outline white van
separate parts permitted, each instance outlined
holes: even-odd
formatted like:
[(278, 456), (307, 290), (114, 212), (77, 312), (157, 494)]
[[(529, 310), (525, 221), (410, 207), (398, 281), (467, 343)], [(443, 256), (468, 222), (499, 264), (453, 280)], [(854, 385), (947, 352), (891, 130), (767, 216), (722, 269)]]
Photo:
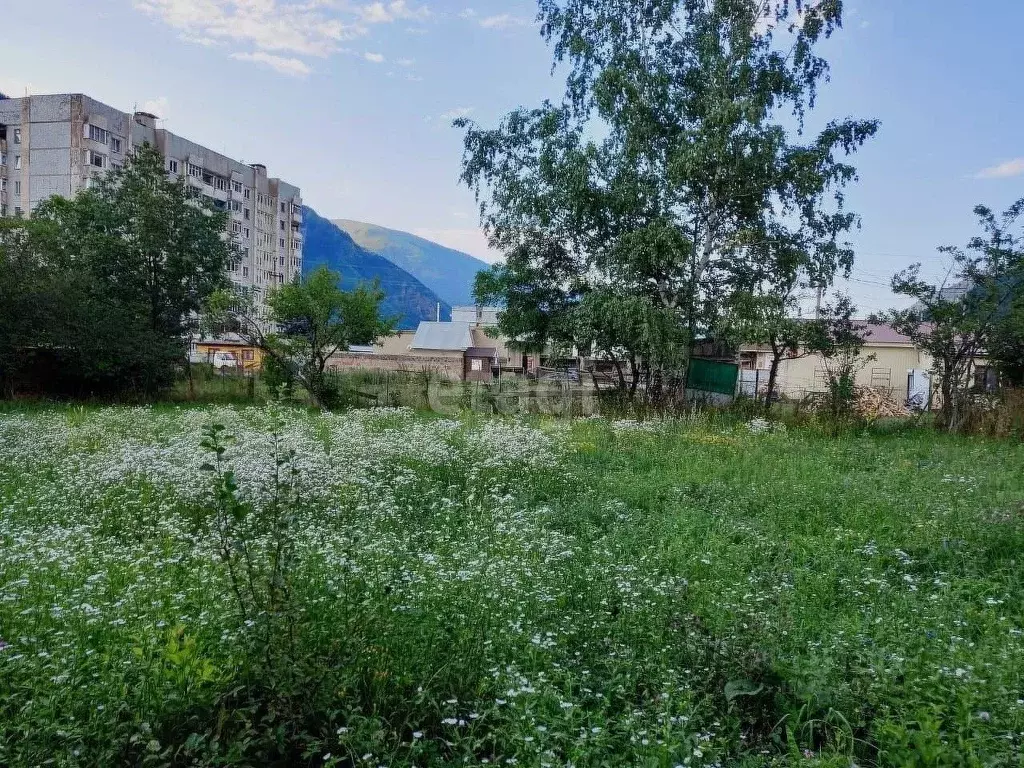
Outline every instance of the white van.
[(234, 353), (230, 352), (218, 351), (213, 354), (212, 362), (215, 369), (222, 374), (225, 374), (237, 370), (238, 366), (238, 361)]

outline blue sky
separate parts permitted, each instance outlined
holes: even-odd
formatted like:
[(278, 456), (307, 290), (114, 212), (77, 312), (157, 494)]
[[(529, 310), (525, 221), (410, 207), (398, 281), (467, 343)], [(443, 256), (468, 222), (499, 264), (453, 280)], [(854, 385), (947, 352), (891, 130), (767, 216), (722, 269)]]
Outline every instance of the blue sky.
[[(0, 88), (9, 94), (83, 92), (121, 109), (146, 108), (164, 117), (167, 128), (246, 162), (264, 162), (272, 172), (302, 186), (305, 201), (326, 216), (356, 219), (413, 232), (493, 261), (478, 228), (472, 196), (457, 183), (462, 140), (449, 121), (460, 113), (491, 126), (508, 110), (560, 94), (561, 83), (550, 78), (550, 55), (533, 24), (533, 0), (181, 0), (38, 0), (6, 9), (7, 25)], [(883, 122), (878, 137), (856, 157), (861, 179), (849, 195), (849, 206), (863, 216), (863, 228), (853, 236), (859, 257), (850, 291), (866, 311), (889, 306), (888, 276), (913, 261), (923, 261), (933, 275), (943, 271), (936, 245), (963, 242), (975, 231), (971, 208), (980, 201), (1000, 209), (1024, 194), (1024, 91), (1020, 81), (1019, 30), (1024, 28), (1024, 4), (1017, 0), (990, 0), (982, 12), (948, 0), (847, 0), (847, 26), (822, 49), (832, 64), (833, 81), (823, 89), (812, 126), (836, 116), (875, 117)]]

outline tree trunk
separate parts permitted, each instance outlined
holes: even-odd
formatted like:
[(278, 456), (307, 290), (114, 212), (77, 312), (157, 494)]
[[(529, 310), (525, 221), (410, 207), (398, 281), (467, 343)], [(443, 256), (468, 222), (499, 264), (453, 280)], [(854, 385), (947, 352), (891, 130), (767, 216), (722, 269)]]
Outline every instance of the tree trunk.
[(195, 401), (195, 390), (193, 373), (193, 369), (191, 361), (191, 354), (188, 354), (186, 358), (186, 365), (188, 385), (188, 396), (190, 401)]
[(773, 356), (769, 373), (766, 397), (765, 400), (765, 414), (770, 413), (777, 380), (777, 376), (781, 361), (781, 354), (773, 353)]
[(618, 381), (618, 385), (620, 392), (625, 392), (626, 386), (623, 369), (622, 370), (621, 362), (615, 357), (614, 364), (616, 369)]

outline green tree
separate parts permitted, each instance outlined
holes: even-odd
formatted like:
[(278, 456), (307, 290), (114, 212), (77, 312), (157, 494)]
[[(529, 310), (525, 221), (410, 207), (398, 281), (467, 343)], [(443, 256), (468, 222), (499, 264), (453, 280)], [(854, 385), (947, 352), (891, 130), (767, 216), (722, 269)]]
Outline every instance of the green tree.
[(36, 347), (46, 344), (61, 361), (63, 375), (78, 382), (80, 388), (111, 391), (133, 389), (151, 394), (172, 380), (177, 366), (186, 360), (188, 332), (205, 301), (226, 283), (226, 270), (236, 255), (226, 233), (227, 215), (182, 182), (169, 180), (159, 151), (147, 145), (139, 148), (122, 169), (114, 169), (71, 199), (53, 197), (39, 205), (31, 219), (19, 225), (34, 260), (50, 282), (51, 293), (64, 292), (59, 312), (51, 313), (51, 323), (39, 327)]
[(969, 397), (976, 361), (989, 353), (990, 344), (1013, 362), (1014, 327), (1024, 312), (1024, 237), (1015, 231), (1024, 212), (1023, 198), (999, 216), (983, 205), (974, 208), (982, 233), (969, 241), (965, 247), (945, 246), (938, 249), (952, 261), (945, 281), (932, 284), (920, 276), (921, 264), (916, 264), (894, 276), (891, 286), (894, 292), (917, 300), (911, 309), (890, 311), (882, 318), (933, 358), (933, 371), (940, 380), (942, 398), (937, 424), (951, 432), (962, 431), (969, 415)]
[(380, 316), (380, 304), (385, 295), (378, 285), (361, 285), (349, 291), (339, 288), (341, 275), (321, 265), (303, 280), (284, 285), (270, 291), (266, 300), (269, 310), (269, 327), (257, 320), (251, 303), (234, 298), (234, 328), (249, 342), (260, 347), (271, 358), (270, 365), (288, 374), (304, 388), (319, 407), (328, 408), (334, 403), (337, 395), (327, 377), (327, 366), (333, 354), (347, 350), (352, 344), (368, 344), (393, 332), (394, 320)]
[(783, 360), (801, 358), (816, 354), (824, 358), (823, 369), (830, 380), (834, 368), (837, 380), (844, 376), (840, 369), (853, 364), (863, 343), (863, 327), (853, 319), (856, 309), (847, 296), (839, 296), (836, 301), (821, 307), (814, 318), (803, 318), (798, 315), (799, 303), (789, 284), (779, 283), (761, 293), (738, 291), (730, 296), (719, 327), (721, 336), (732, 345), (751, 344), (767, 347), (771, 355), (764, 409), (769, 412), (777, 390), (778, 376)]
[(54, 312), (55, 308), (52, 274), (34, 252), (24, 220), (0, 219), (0, 274), (4, 275), (0, 283), (0, 398), (13, 395), (19, 379), (37, 350), (51, 348), (50, 338), (55, 322)]
[(542, 33), (568, 74), (563, 103), (513, 111), (492, 131), (458, 120), (466, 130), (462, 180), (476, 192), (489, 242), (507, 258), (476, 282), (478, 299), (505, 303), (500, 329), (537, 347), (552, 342), (588, 349), (594, 346), (630, 362), (637, 358), (679, 385), (693, 340), (715, 327), (723, 301), (737, 281), (749, 282), (759, 243), (800, 240), (808, 253), (837, 248), (837, 238), (857, 221), (844, 207), (842, 190), (856, 172), (840, 158), (857, 150), (877, 129), (876, 121), (834, 121), (809, 142), (799, 143), (804, 116), (829, 68), (813, 49), (841, 25), (841, 2), (830, 0), (815, 5), (773, 0), (665, 0), (625, 3), (614, 0), (539, 0)]
[(1010, 309), (997, 323), (988, 346), (989, 356), (1007, 385), (1016, 388), (1024, 388), (1024, 281), (1017, 283), (1017, 297)]

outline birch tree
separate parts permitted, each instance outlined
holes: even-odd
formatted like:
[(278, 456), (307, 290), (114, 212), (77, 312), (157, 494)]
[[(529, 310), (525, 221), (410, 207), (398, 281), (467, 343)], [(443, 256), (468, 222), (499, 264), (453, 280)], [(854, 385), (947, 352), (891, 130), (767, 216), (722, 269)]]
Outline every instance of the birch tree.
[(832, 245), (857, 219), (844, 209), (843, 189), (856, 175), (844, 159), (878, 130), (875, 120), (834, 120), (812, 138), (804, 135), (804, 120), (829, 69), (815, 48), (842, 26), (842, 2), (826, 0), (815, 5), (784, 0), (540, 0), (538, 16), (542, 34), (553, 50), (553, 67), (567, 73), (563, 99), (510, 112), (496, 128), (485, 129), (464, 119), (455, 122), (466, 130), (462, 179), (478, 196), (482, 223), (493, 248), (505, 254), (506, 260), (478, 279), (478, 299), (503, 302), (502, 330), (539, 346), (555, 340), (589, 349), (602, 340), (612, 348), (604, 351), (627, 361), (643, 360), (670, 382), (681, 383), (693, 341), (713, 328), (725, 296), (758, 255), (749, 245), (801, 232), (811, 250)]

